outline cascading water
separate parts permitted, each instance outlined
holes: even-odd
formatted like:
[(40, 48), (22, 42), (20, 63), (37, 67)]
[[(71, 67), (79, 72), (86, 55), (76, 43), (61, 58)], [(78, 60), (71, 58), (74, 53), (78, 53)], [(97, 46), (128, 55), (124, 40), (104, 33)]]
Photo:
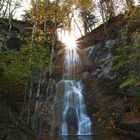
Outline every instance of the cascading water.
[[(81, 59), (76, 47), (74, 46), (69, 46), (65, 48), (64, 67), (64, 79), (59, 82), (58, 86), (61, 84), (59, 83), (63, 83), (64, 93), (63, 101), (62, 116), (61, 130), (60, 134), (63, 135), (75, 134), (78, 135), (90, 135), (91, 133), (91, 121), (89, 117), (87, 116), (86, 109), (83, 96), (83, 85), (81, 81), (79, 80), (77, 80), (79, 74), (80, 74), (82, 67)], [(76, 131), (71, 133), (70, 130), (71, 129), (77, 130)], [(77, 127), (75, 128), (72, 127)]]

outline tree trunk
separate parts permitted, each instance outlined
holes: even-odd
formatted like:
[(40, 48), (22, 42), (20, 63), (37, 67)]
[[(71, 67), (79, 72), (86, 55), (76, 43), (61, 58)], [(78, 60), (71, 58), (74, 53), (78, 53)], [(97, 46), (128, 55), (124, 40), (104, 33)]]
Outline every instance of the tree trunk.
[(106, 19), (104, 15), (104, 7), (102, 2), (100, 2), (101, 15), (104, 27), (105, 36), (108, 38), (109, 38), (109, 35), (107, 29), (107, 23)]

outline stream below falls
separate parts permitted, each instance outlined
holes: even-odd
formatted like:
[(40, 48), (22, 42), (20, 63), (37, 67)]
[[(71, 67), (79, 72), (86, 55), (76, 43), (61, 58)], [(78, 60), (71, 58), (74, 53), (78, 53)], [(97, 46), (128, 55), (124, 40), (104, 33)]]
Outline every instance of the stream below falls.
[(77, 136), (79, 135), (75, 136), (77, 135), (70, 135), (57, 137), (53, 136), (55, 137), (47, 137), (49, 138), (44, 140), (133, 140), (131, 138), (120, 136), (108, 135), (98, 134), (94, 134), (92, 135), (86, 135), (88, 136), (81, 135)]

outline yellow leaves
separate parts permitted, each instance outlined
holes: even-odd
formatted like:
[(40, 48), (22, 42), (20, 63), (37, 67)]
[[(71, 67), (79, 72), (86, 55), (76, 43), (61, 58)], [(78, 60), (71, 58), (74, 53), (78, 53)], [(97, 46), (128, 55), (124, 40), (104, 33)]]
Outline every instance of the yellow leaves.
[(81, 10), (86, 9), (90, 9), (94, 7), (93, 2), (92, 0), (76, 0), (76, 4)]
[(136, 6), (137, 7), (131, 7), (128, 12), (125, 16), (125, 19), (127, 19), (129, 23), (133, 25), (133, 24), (137, 24), (138, 23), (139, 25), (140, 17), (140, 13), (139, 15), (140, 11), (140, 7)]
[[(94, 7), (94, 4), (92, 0), (67, 0), (63, 1), (59, 1), (58, 6), (57, 19), (58, 23), (56, 24), (63, 25), (60, 27), (65, 27), (65, 29), (69, 29), (70, 31), (71, 21), (71, 16), (74, 11), (74, 10), (78, 10), (78, 12), (88, 9), (88, 10), (93, 11)], [(41, 27), (45, 19), (48, 21), (51, 21), (53, 24), (55, 21), (56, 4), (56, 2), (50, 2), (49, 7), (48, 6), (48, 0), (40, 0), (38, 2), (38, 6), (37, 11), (34, 18), (34, 7), (35, 6), (32, 2), (33, 7), (31, 11), (31, 21), (33, 22), (35, 18), (36, 17), (37, 17), (39, 26)], [(52, 28), (52, 25), (47, 24), (47, 26)], [(49, 30), (49, 32), (54, 32), (51, 30)]]
[(92, 0), (65, 0), (67, 1), (63, 2), (63, 7), (64, 5), (68, 8), (70, 8), (74, 5), (80, 9), (81, 10), (86, 9), (90, 9), (94, 7), (94, 4)]

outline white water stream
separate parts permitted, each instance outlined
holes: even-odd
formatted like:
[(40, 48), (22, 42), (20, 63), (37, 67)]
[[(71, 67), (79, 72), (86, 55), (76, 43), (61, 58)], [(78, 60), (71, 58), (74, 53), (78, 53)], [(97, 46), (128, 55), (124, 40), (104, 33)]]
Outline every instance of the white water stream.
[[(64, 95), (63, 99), (64, 103), (63, 102), (62, 117), (61, 130), (60, 134), (63, 135), (69, 135), (69, 128), (72, 126), (76, 127), (77, 128), (72, 128), (77, 130), (76, 131), (74, 134), (81, 135), (90, 135), (91, 133), (91, 121), (86, 112), (86, 108), (83, 95), (83, 85), (81, 81), (82, 80), (75, 80), (80, 73), (82, 68), (82, 65), (79, 53), (78, 52), (76, 47), (71, 47), (73, 48), (67, 47), (66, 46), (64, 61), (64, 77), (62, 81), (61, 79), (61, 83), (63, 80), (64, 88)], [(75, 123), (77, 124), (72, 124)]]

